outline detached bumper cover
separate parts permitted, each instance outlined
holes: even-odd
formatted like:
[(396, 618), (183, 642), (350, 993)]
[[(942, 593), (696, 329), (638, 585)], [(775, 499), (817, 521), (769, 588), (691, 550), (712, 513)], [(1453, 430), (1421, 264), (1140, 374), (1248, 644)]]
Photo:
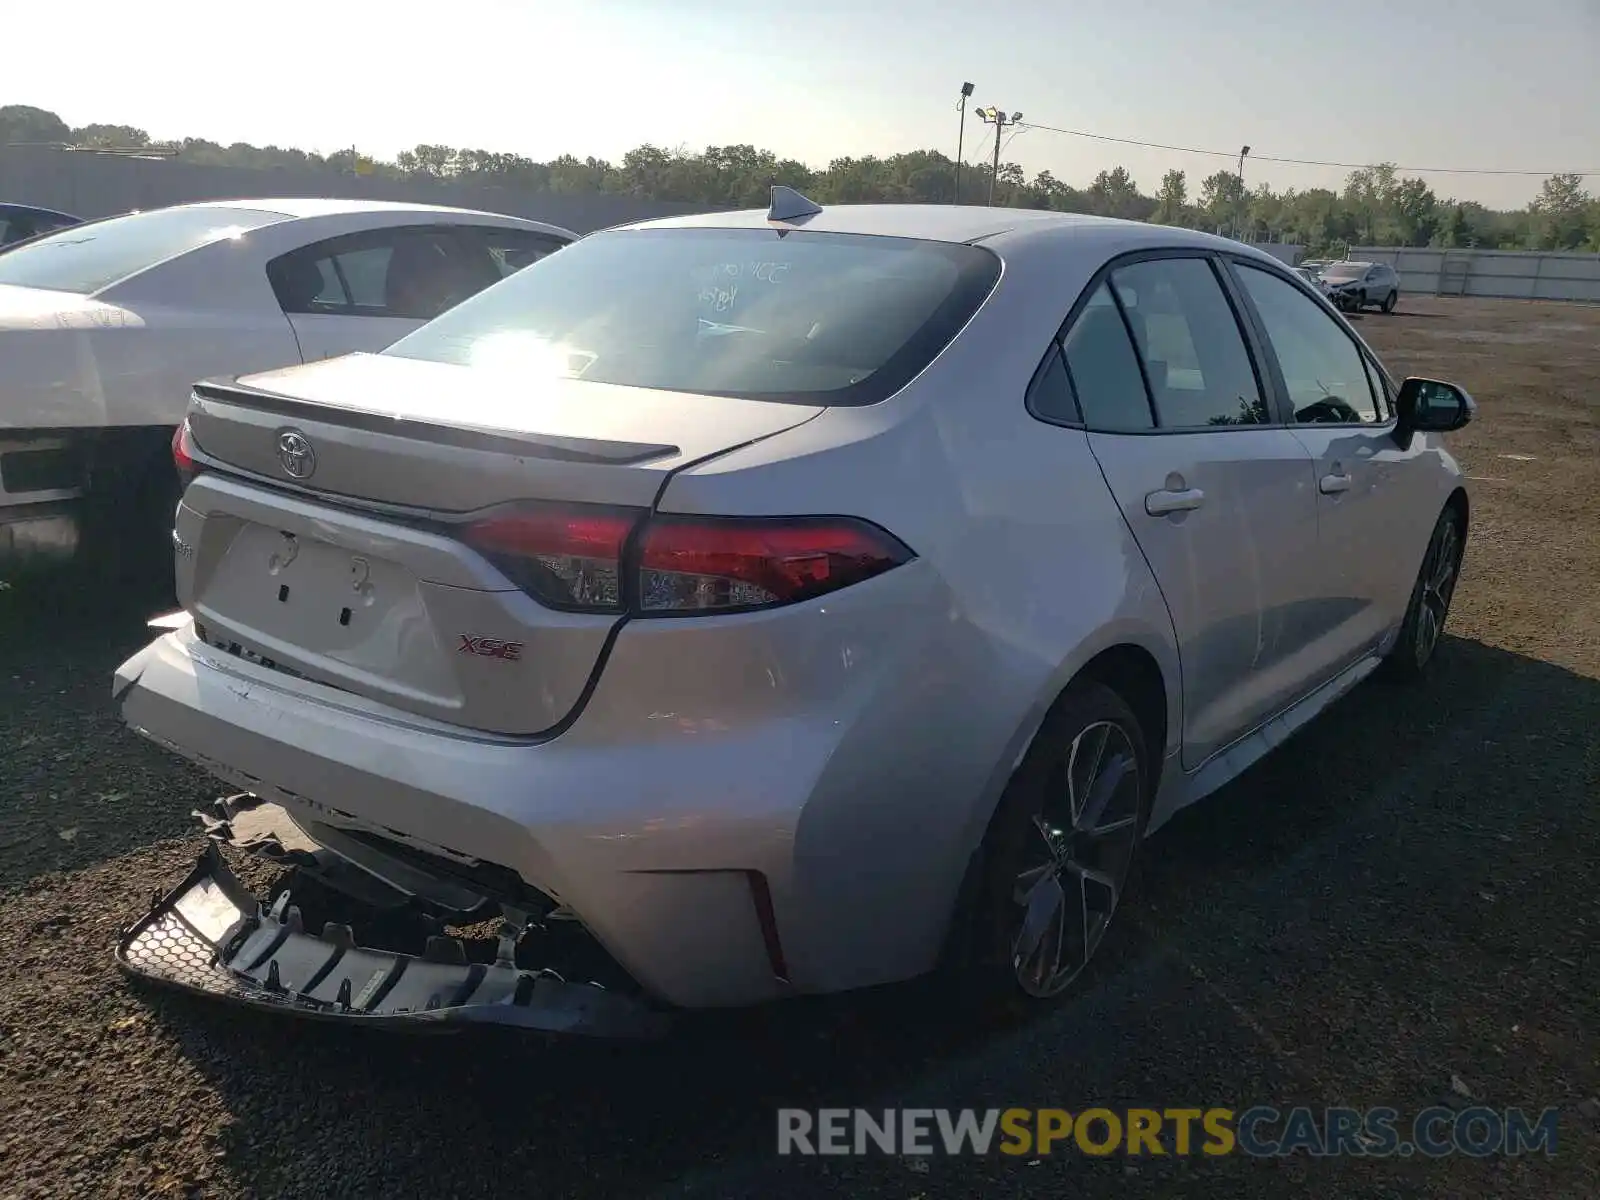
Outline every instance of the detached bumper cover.
[(546, 1032), (613, 1037), (650, 1037), (665, 1032), (667, 1016), (641, 1002), (592, 984), (567, 983), (556, 976), (506, 965), (445, 961), (356, 946), (348, 927), (328, 925), (319, 936), (304, 931), (299, 911), (287, 904), (287, 894), (269, 910), (260, 904), (231, 872), (211, 843), (189, 876), (125, 932), (116, 949), (117, 962), (129, 974), (165, 986), (277, 1012), (384, 1027), (423, 1029), (471, 1025), (505, 1025)]

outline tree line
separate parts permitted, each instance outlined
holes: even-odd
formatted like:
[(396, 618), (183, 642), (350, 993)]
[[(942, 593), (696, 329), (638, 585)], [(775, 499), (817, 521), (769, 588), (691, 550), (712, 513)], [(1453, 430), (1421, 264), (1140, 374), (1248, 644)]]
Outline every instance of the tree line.
[[(994, 173), (988, 165), (964, 165), (959, 172), (959, 202), (1001, 205), (1101, 215), (1212, 230), (1245, 239), (1304, 243), (1315, 254), (1335, 253), (1350, 245), (1425, 246), (1600, 251), (1600, 201), (1585, 191), (1580, 174), (1552, 175), (1524, 210), (1494, 210), (1472, 201), (1439, 197), (1423, 178), (1403, 177), (1392, 163), (1380, 163), (1350, 172), (1342, 189), (1248, 187), (1239, 174), (1221, 169), (1192, 183), (1186, 171), (1169, 169), (1149, 194), (1120, 165), (1100, 172), (1084, 187), (1073, 186), (1042, 170), (1029, 179), (1020, 165), (1007, 162)], [(349, 150), (323, 155), (292, 149), (186, 138), (169, 145), (180, 162), (238, 167), (315, 169), (405, 180), (450, 180), (570, 194), (604, 192), (714, 207), (764, 206), (771, 184), (788, 184), (821, 203), (957, 202), (957, 163), (937, 150), (919, 150), (891, 155), (836, 158), (821, 170), (750, 145), (712, 146), (700, 152), (643, 145), (625, 153), (619, 162), (565, 155), (544, 163), (515, 154), (423, 144), (384, 161)], [(15, 105), (0, 107), (0, 144), (37, 143), (111, 147), (156, 146), (145, 130), (125, 125), (92, 124), (73, 129), (47, 110)]]

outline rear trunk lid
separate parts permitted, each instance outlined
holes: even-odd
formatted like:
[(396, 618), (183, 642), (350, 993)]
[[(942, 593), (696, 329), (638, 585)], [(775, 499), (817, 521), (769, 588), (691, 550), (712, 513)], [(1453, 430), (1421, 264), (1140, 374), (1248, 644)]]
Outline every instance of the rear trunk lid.
[(532, 501), (650, 509), (668, 476), (688, 463), (791, 429), (824, 411), (816, 407), (626, 388), (561, 379), (536, 382), (444, 363), (355, 355), (224, 384), (199, 384), (188, 415), (200, 473), (184, 495), (175, 533), (179, 601), (195, 616), (195, 635), (228, 655), (435, 721), (511, 736), (537, 735), (558, 727), (579, 701), (621, 613), (559, 611), (535, 600), (462, 538), (477, 513)]
[[(600, 384), (560, 378), (539, 379), (451, 364), (379, 355), (356, 354), (247, 377), (232, 385), (198, 385), (190, 411), (190, 426), (204, 454), (259, 477), (324, 495), (445, 512), (466, 512), (506, 500), (534, 498), (649, 506), (667, 476), (689, 462), (784, 431), (817, 416), (823, 408)], [(314, 457), (310, 473), (297, 478), (285, 464), (278, 439), (291, 428), (309, 441)]]

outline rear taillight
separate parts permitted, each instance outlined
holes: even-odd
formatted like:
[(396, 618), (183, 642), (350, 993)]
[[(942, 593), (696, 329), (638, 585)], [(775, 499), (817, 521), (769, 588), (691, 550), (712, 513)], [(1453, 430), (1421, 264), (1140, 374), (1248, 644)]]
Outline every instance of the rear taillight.
[(639, 543), (637, 610), (644, 614), (724, 612), (772, 607), (813, 599), (876, 576), (912, 558), (906, 546), (876, 526), (846, 518), (779, 519), (655, 517), (647, 525)]
[(745, 518), (654, 516), (634, 532), (646, 515), (636, 510), (588, 509), (576, 506), (518, 506), (479, 520), (467, 528), (461, 536), (531, 596), (552, 607), (569, 611), (630, 612), (643, 616), (708, 614), (760, 610), (817, 598), (888, 571), (915, 557), (903, 543), (875, 525), (851, 518)]
[(622, 558), (624, 546), (640, 514), (633, 510), (538, 507), (519, 507), (484, 518), (468, 527), (463, 539), (490, 560), (518, 586), (542, 602), (558, 609), (592, 611), (622, 611), (624, 603), (622, 588)]
[(193, 456), (195, 447), (188, 422), (186, 418), (178, 427), (174, 434), (171, 447), (174, 464), (185, 487), (199, 471)]

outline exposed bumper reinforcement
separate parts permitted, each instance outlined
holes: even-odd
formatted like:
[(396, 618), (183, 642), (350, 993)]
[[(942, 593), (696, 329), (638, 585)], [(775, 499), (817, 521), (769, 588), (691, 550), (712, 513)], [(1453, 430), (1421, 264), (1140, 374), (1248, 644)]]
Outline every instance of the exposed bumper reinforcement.
[(591, 984), (568, 983), (553, 975), (507, 965), (441, 960), (356, 946), (348, 926), (327, 925), (319, 936), (304, 931), (301, 915), (285, 894), (268, 910), (230, 872), (215, 844), (209, 842), (191, 874), (126, 931), (115, 952), (119, 965), (131, 975), (181, 990), (302, 1017), (355, 1022), (366, 1026), (423, 1029), (499, 1024), (552, 1033), (634, 1038), (658, 1036), (667, 1029), (668, 1015), (632, 998)]

